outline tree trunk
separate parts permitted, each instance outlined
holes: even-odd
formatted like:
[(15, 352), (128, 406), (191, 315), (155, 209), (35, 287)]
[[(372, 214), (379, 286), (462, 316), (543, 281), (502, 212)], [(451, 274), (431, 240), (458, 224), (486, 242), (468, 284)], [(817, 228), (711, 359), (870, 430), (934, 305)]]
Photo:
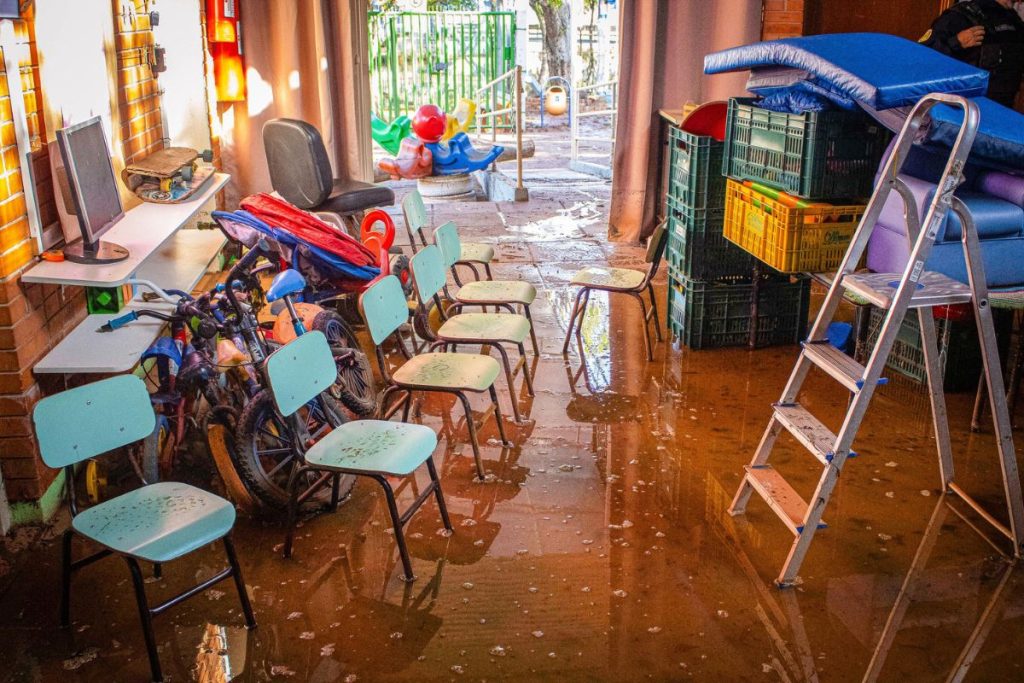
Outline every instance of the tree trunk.
[(543, 39), (543, 70), (542, 77), (561, 76), (572, 82), (571, 57), (572, 46), (570, 31), (570, 0), (529, 0), (530, 7), (534, 10), (540, 23)]

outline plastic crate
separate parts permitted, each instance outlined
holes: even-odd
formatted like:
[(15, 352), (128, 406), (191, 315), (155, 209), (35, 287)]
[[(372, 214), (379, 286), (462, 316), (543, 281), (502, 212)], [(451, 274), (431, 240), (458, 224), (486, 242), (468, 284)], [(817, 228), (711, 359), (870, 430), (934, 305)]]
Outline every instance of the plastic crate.
[[(936, 334), (941, 351), (942, 341), (949, 326), (948, 343), (944, 368), (943, 389), (949, 392), (969, 391), (976, 388), (983, 366), (975, 322), (972, 317), (964, 319), (946, 319), (935, 316)], [(920, 327), (916, 310), (908, 310), (886, 362), (888, 368), (920, 384), (926, 384), (927, 378)], [(1009, 343), (1012, 316), (1005, 311), (997, 311), (995, 322), (1000, 355), (1004, 356)], [(872, 349), (876, 343), (886, 311), (872, 306), (865, 346), (866, 351)]]
[(853, 199), (866, 197), (871, 194), (875, 174), (888, 137), (887, 133), (863, 113), (838, 110), (797, 114), (770, 111), (754, 105), (755, 99), (733, 98), (729, 102), (722, 174), (737, 179), (758, 181), (804, 198)]
[(825, 205), (802, 208), (791, 208), (733, 180), (728, 180), (726, 208), (723, 232), (725, 237), (778, 271), (790, 273), (805, 272), (833, 272), (840, 265), (865, 209), (866, 205)]
[[(694, 350), (748, 345), (750, 337), (751, 311), (753, 300), (753, 282), (721, 283), (685, 279), (670, 280), (668, 290), (668, 326), (673, 337), (680, 340), (688, 347)], [(758, 347), (798, 343), (805, 337), (810, 294), (810, 280), (784, 281), (764, 279), (759, 286), (756, 342)]]
[(134, 297), (133, 285), (127, 284), (118, 287), (108, 288), (86, 287), (86, 301), (87, 313), (92, 314), (117, 313)]
[(669, 236), (665, 254), (670, 274), (677, 278), (683, 277), (699, 280), (717, 280), (751, 276), (754, 262), (751, 255), (725, 239), (722, 233), (724, 220), (724, 208), (710, 209), (692, 209), (676, 198), (670, 195), (666, 198)]
[(724, 144), (709, 136), (698, 136), (673, 126), (669, 133), (670, 159), (669, 193), (683, 204), (694, 209), (723, 208), (725, 200), (725, 178), (722, 174), (722, 165)]

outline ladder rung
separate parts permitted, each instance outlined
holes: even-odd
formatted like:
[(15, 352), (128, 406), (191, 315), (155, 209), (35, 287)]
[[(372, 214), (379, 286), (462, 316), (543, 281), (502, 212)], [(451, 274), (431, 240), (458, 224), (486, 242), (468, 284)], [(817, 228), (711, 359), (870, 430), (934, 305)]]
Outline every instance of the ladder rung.
[[(972, 293), (969, 286), (942, 274), (932, 271), (927, 271), (920, 277), (908, 308), (919, 308), (969, 303), (972, 299)], [(890, 307), (902, 274), (898, 273), (864, 273), (844, 275), (842, 283), (845, 288), (861, 296), (880, 308), (886, 309)]]
[[(834, 447), (837, 439), (831, 430), (822, 423), (804, 407), (795, 403), (789, 404), (773, 403), (776, 419), (806, 448), (820, 461), (826, 465), (832, 461), (834, 454)], [(856, 457), (856, 453), (851, 450), (847, 457)]]
[[(801, 534), (808, 507), (807, 504), (782, 476), (769, 465), (762, 465), (758, 466), (748, 465), (745, 468), (747, 478), (754, 490), (758, 492), (770, 507), (794, 534)], [(819, 529), (827, 526), (823, 520), (818, 525)]]
[[(832, 345), (827, 340), (803, 342), (803, 350), (806, 357), (831, 376), (853, 392), (859, 391), (864, 386), (865, 367)], [(887, 378), (879, 378), (877, 384), (887, 384)]]

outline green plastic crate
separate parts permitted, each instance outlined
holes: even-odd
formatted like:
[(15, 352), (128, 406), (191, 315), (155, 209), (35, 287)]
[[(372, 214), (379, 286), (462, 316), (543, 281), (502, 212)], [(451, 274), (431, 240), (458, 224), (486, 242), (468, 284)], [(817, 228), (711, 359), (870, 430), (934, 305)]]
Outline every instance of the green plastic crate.
[(751, 98), (733, 98), (729, 101), (726, 139), (723, 158), (723, 175), (739, 180), (753, 180), (800, 197), (827, 200), (864, 198), (871, 194), (875, 174), (889, 135), (863, 113), (838, 110), (797, 114), (770, 111), (756, 106)]
[(707, 209), (724, 207), (725, 199), (725, 177), (721, 174), (724, 144), (709, 136), (698, 136), (673, 126), (669, 134), (670, 160), (669, 192), (681, 203), (693, 209)]
[(747, 252), (725, 239), (722, 233), (725, 209), (694, 210), (676, 207), (668, 213), (669, 233), (667, 247), (665, 252), (670, 274), (678, 278), (683, 277), (696, 280), (719, 280), (737, 277), (750, 277), (754, 264), (754, 258)]
[(86, 287), (86, 295), (87, 313), (92, 314), (117, 313), (134, 297), (134, 291), (132, 285), (123, 285), (118, 287), (108, 288)]
[[(680, 280), (670, 279), (668, 290), (668, 326), (673, 337), (680, 340), (688, 347), (694, 350), (748, 345), (750, 336), (751, 308), (753, 297), (753, 285), (750, 281), (731, 283), (697, 281), (684, 278)], [(758, 347), (798, 343), (805, 338), (810, 294), (810, 280), (787, 281), (776, 278), (767, 278), (760, 283), (756, 342)]]

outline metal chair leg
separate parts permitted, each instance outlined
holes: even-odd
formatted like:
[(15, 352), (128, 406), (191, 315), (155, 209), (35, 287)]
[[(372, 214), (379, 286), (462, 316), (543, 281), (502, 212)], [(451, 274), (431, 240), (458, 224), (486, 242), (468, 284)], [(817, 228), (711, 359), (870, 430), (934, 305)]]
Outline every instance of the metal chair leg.
[(664, 340), (661, 331), (660, 322), (654, 289), (652, 284), (648, 283), (647, 290), (650, 298), (652, 315), (654, 323), (657, 341), (661, 344)]
[(523, 308), (525, 317), (527, 318), (530, 324), (530, 333), (533, 350), (535, 356), (539, 356), (539, 346), (530, 309), (529, 304), (524, 304)]
[(573, 330), (577, 317), (580, 313), (580, 305), (583, 297), (588, 289), (581, 287), (576, 296), (566, 331), (566, 335), (563, 344), (562, 354), (567, 355), (570, 340), (572, 336)]
[(492, 341), (491, 345), (499, 352), (507, 382), (514, 418), (517, 423), (522, 421), (517, 401), (513, 375), (511, 369), (510, 362), (507, 353), (501, 344)]
[(411, 562), (405, 540), (402, 521), (397, 506), (392, 488), (385, 478), (381, 477), (375, 477), (384, 490), (385, 495), (395, 534), (396, 541), (402, 561), (405, 574), (402, 578), (404, 581), (411, 582), (415, 580), (415, 576), (413, 572)]
[(498, 400), (496, 388), (492, 385), (489, 390), (494, 409), (494, 418), (496, 422), (503, 447), (511, 447), (514, 445), (507, 438), (503, 421), (503, 418)]
[(471, 445), (475, 461), (478, 477), (482, 482), (485, 478), (477, 435), (471, 407), (468, 398), (463, 392), (455, 392), (455, 394), (460, 400), (464, 408)]
[(487, 280), (493, 280), (493, 276), (490, 267), (489, 263), (484, 262), (486, 263), (483, 263), (483, 267), (487, 277)]
[(298, 493), (300, 474), (307, 469), (301, 466), (296, 466), (292, 471), (288, 484), (289, 496), (286, 526), (286, 536), (283, 551), (283, 555), (286, 559), (291, 557), (298, 512)]
[(431, 455), (426, 461), (428, 472), (431, 479), (434, 484), (434, 492), (443, 524), (446, 530), (453, 531), (453, 527), (450, 520), (436, 468)]
[(64, 532), (62, 539), (62, 589), (60, 605), (60, 623), (61, 627), (66, 628), (70, 626), (70, 604), (72, 572), (72, 551), (73, 531), (69, 529)]
[(162, 579), (162, 563), (153, 563), (153, 577), (156, 579)]
[(238, 592), (240, 601), (247, 627), (252, 629), (257, 626), (252, 607), (246, 588), (233, 543), (229, 533), (222, 539), (224, 544), (226, 554), (232, 570), (233, 579)]
[(144, 580), (140, 566), (134, 558), (124, 557), (131, 573), (137, 603), (152, 676), (154, 682), (162, 682), (163, 678), (155, 636), (153, 631), (152, 616), (145, 593)]
[(340, 500), (340, 485), (341, 473), (336, 473), (332, 479), (332, 484), (331, 501), (330, 505), (332, 512), (337, 512)]
[(523, 372), (529, 395), (531, 396), (535, 396), (532, 373), (531, 373), (527, 359), (525, 347), (523, 343), (519, 343), (518, 348), (523, 365)]
[(641, 308), (643, 329), (647, 358), (648, 361), (653, 361), (653, 353), (647, 317), (647, 308), (645, 303), (640, 295), (636, 293), (631, 294), (640, 304)]

